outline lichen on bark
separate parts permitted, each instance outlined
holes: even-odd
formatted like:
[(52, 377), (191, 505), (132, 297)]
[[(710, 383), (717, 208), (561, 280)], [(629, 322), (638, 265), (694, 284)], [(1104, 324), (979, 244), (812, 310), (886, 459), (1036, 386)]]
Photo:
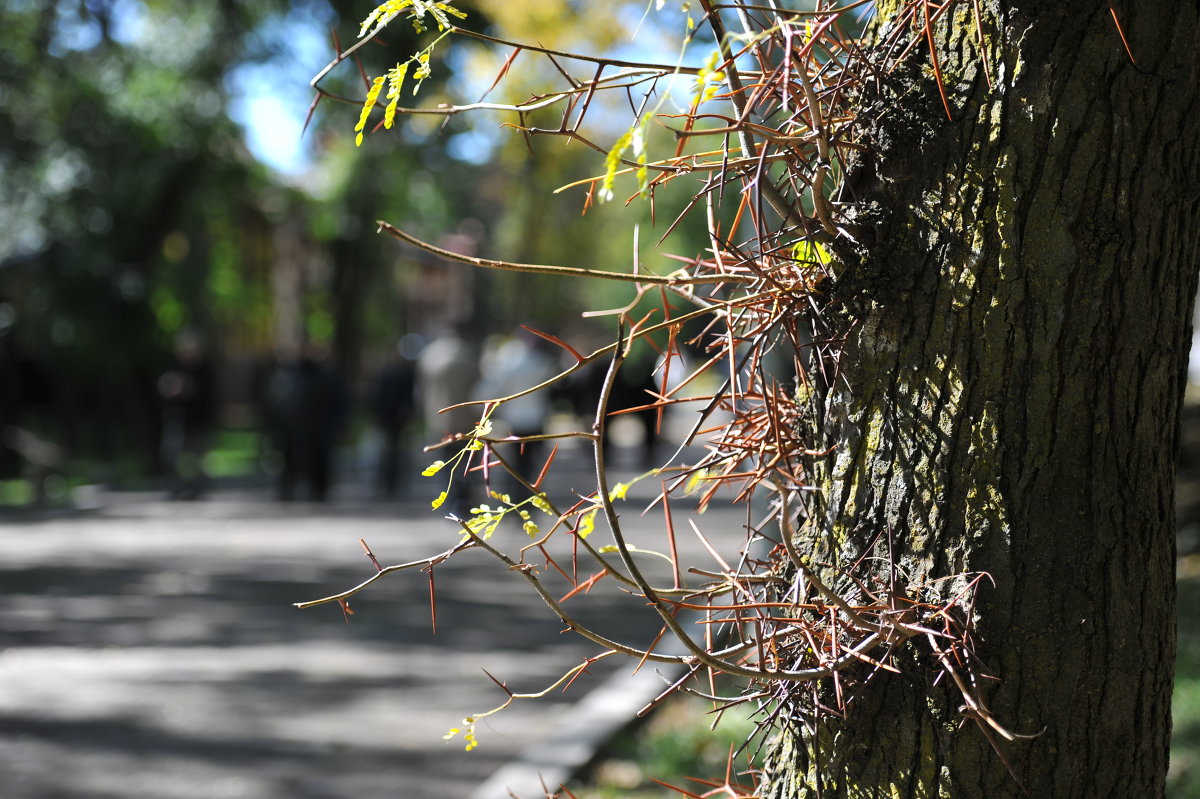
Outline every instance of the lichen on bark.
[[(1142, 9), (1124, 16), (1131, 39), (1152, 57), (1130, 64), (1109, 14), (1084, 3), (982, 3), (993, 86), (988, 86), (961, 18), (936, 26), (942, 72), (957, 113), (953, 122), (933, 112), (938, 92), (928, 71), (910, 69), (879, 83), (887, 107), (871, 137), (871, 167), (856, 187), (875, 227), (837, 287), (855, 311), (821, 430), (832, 456), (814, 465), (816, 487), (804, 542), (836, 570), (867, 557), (919, 587), (944, 579), (935, 593), (961, 590), (965, 573), (988, 573), (973, 619), (979, 655), (994, 677), (979, 688), (997, 718), (1011, 729), (1040, 736), (1011, 742), (959, 712), (960, 699), (932, 679), (938, 664), (914, 649), (897, 674), (878, 672), (847, 706), (846, 719), (793, 713), (771, 754), (765, 797), (1037, 796), (1050, 797), (1162, 795), (1173, 643), (1171, 460), (1200, 249), (1196, 151), (1198, 86), (1196, 9)], [(879, 3), (883, 22), (905, 4)]]

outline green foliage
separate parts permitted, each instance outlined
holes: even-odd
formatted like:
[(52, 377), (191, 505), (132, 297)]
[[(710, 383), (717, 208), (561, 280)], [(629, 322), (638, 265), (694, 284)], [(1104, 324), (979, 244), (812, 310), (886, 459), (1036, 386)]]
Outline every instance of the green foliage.
[(634, 171), (637, 179), (638, 195), (644, 195), (648, 187), (648, 180), (646, 140), (649, 124), (653, 120), (653, 115), (647, 114), (640, 119), (622, 135), (612, 147), (605, 159), (605, 171), (598, 194), (601, 201), (611, 201), (614, 197), (613, 188), (620, 164), (626, 151), (631, 149), (638, 165)]
[(1193, 554), (1180, 560), (1177, 603), (1181, 611), (1179, 619), (1179, 635), (1174, 693), (1172, 706), (1173, 732), (1170, 770), (1168, 774), (1167, 793), (1168, 799), (1200, 799), (1200, 616), (1193, 610), (1200, 607), (1200, 555)]
[[(743, 708), (734, 708), (719, 715), (712, 713), (711, 703), (692, 697), (672, 697), (646, 719), (628, 728), (607, 745), (584, 775), (567, 786), (571, 794), (561, 793), (563, 799), (572, 794), (578, 799), (656, 799), (675, 794), (650, 779), (698, 792), (703, 791), (693, 779), (719, 780), (723, 777), (731, 751), (738, 751), (754, 732), (754, 723)], [(734, 757), (735, 772), (746, 763), (745, 755)]]
[[(165, 357), (173, 333), (184, 325), (207, 325), (213, 306), (231, 307), (230, 317), (243, 318), (249, 309), (238, 276), (246, 274), (247, 220), (255, 215), (254, 196), (266, 184), (265, 173), (244, 154), (239, 130), (224, 112), (227, 100), (219, 79), (240, 58), (248, 57), (253, 23), (265, 20), (270, 7), (261, 3), (250, 22), (217, 6), (162, 3), (96, 8), (65, 3), (5, 5), (0, 11), (0, 28), (21, 39), (4, 48), (0, 63), (0, 213), (7, 220), (0, 234), (0, 300), (13, 306), (12, 346), (54, 371), (79, 379), (135, 386), (149, 377)], [(100, 392), (93, 382), (84, 392)]]
[(205, 456), (204, 467), (205, 474), (213, 478), (244, 477), (257, 473), (262, 452), (262, 443), (260, 434), (256, 431), (241, 429), (224, 429), (218, 431), (214, 438), (213, 446)]

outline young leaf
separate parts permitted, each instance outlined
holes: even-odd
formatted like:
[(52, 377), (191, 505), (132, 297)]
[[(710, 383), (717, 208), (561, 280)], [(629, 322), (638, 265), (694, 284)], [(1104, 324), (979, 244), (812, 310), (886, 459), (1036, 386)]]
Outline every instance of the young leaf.
[(356, 138), (356, 146), (361, 146), (363, 139), (363, 131), (372, 109), (375, 105), (384, 82), (385, 78), (383, 75), (374, 79), (373, 83), (368, 92), (358, 121), (354, 129), (357, 133)]

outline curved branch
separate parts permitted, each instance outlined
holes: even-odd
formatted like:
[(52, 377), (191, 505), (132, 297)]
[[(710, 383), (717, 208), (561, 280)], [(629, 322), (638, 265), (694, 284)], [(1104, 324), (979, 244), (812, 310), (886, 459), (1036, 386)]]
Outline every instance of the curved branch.
[(549, 275), (593, 278), (625, 282), (648, 283), (667, 286), (680, 286), (733, 283), (744, 284), (754, 282), (749, 276), (731, 275), (686, 276), (624, 273), (576, 267), (516, 263), (465, 255), (441, 248), (417, 238), (381, 220), (377, 220), (379, 229), (426, 252), (448, 260), (483, 268)]
[[(525, 113), (552, 106), (567, 98), (601, 90), (608, 90), (616, 88), (626, 88), (650, 80), (656, 80), (671, 73), (661, 69), (649, 70), (635, 70), (631, 69), (612, 74), (600, 80), (594, 80), (560, 91), (534, 97), (524, 102), (512, 104), (483, 102), (483, 101), (461, 105), (444, 104), (433, 108), (396, 107), (396, 113), (411, 115), (439, 115), (448, 116), (478, 110), (507, 111), (518, 113)], [(627, 79), (630, 83), (619, 83)]]
[(585, 54), (562, 51), (512, 41), (468, 30), (452, 25), (449, 32), (458, 33), (470, 38), (510, 47), (520, 47), (525, 50), (589, 63), (633, 69), (657, 70), (662, 72), (692, 75), (699, 75), (704, 69), (697, 67), (678, 66), (643, 62), (630, 61), (605, 57), (590, 56)]
[(587, 639), (608, 649), (637, 658), (654, 662), (684, 664), (689, 663), (691, 659), (686, 656), (671, 656), (645, 651), (616, 642), (576, 621), (546, 589), (528, 564), (521, 564), (477, 535), (463, 520), (452, 517), (460, 526), (471, 543), (482, 548), (500, 560), (511, 570), (521, 574), (552, 611), (568, 628)]
[[(625, 335), (623, 329), (618, 336), (617, 346), (603, 386), (593, 427), (596, 470), (599, 495), (616, 545), (626, 568), (637, 583), (644, 597), (657, 612), (665, 625), (693, 656), (682, 661), (690, 664), (696, 662), (716, 671), (747, 678), (801, 682), (824, 678), (858, 661), (863, 654), (878, 645), (891, 642), (889, 636), (874, 632), (831, 663), (810, 669), (783, 671), (748, 668), (715, 655), (694, 642), (642, 574), (635, 562), (621, 532), (619, 521), (608, 490), (602, 443), (606, 406), (616, 375), (625, 356)], [(756, 645), (753, 641), (737, 646), (734, 651), (744, 651)]]
[[(613, 352), (617, 345), (614, 343), (596, 350), (565, 370), (542, 382), (527, 389), (504, 397), (484, 400), (471, 400), (449, 406), (440, 412), (459, 408), (492, 403), (498, 404), (510, 401), (548, 387), (564, 379), (607, 354)], [(702, 316), (720, 312), (709, 306), (676, 316), (671, 319), (643, 329), (636, 333), (636, 337), (644, 337), (660, 330), (664, 330)]]
[(436, 566), (459, 552), (474, 547), (475, 543), (469, 540), (465, 540), (443, 553), (427, 558), (382, 568), (377, 573), (358, 585), (341, 593), (318, 599), (303, 602), (293, 603), (294, 608), (304, 609), (327, 603), (343, 601), (353, 596), (384, 576), (393, 572), (422, 567)]

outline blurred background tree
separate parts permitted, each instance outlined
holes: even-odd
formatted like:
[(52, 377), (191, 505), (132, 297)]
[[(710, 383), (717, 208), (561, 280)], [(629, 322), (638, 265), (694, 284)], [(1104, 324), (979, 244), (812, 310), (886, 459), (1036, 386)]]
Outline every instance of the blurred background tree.
[[(254, 430), (264, 370), (310, 343), (325, 348), (357, 396), (406, 333), (425, 339), (450, 318), (471, 316), (476, 335), (511, 331), (518, 321), (565, 335), (589, 336), (579, 310), (626, 304), (630, 288), (588, 287), (561, 281), (447, 268), (376, 234), (369, 220), (387, 219), (427, 239), (511, 260), (624, 268), (633, 260), (630, 214), (641, 218), (640, 254), (648, 269), (673, 269), (654, 247), (688, 197), (659, 193), (651, 225), (649, 204), (593, 206), (583, 221), (584, 188), (554, 196), (553, 189), (596, 170), (595, 152), (501, 128), (516, 116), (410, 117), (354, 146), (355, 107), (321, 104), (303, 137), (300, 131), (312, 93), (305, 81), (333, 56), (333, 34), (348, 43), (371, 6), (339, 0), (232, 0), (206, 5), (173, 0), (28, 0), (0, 5), (6, 43), (0, 58), (0, 302), (0, 481), (52, 466), (80, 481), (140, 477), (160, 471), (162, 430), (155, 386), (182, 331), (197, 331), (216, 360), (222, 428)], [(642, 7), (549, 0), (530, 8), (491, 0), (465, 4), (472, 29), (569, 48), (582, 30), (604, 49), (627, 56)], [(476, 100), (485, 92), (511, 51), (486, 44), (458, 45), (436, 52), (418, 100), (423, 105)], [(413, 31), (394, 26), (385, 43), (360, 50), (363, 69), (371, 75), (416, 49)], [(545, 59), (518, 59), (494, 98), (545, 82)], [(349, 98), (363, 97), (363, 75), (349, 62), (333, 73), (330, 84)], [(672, 236), (673, 251), (694, 255), (703, 245), (700, 231), (685, 227)], [(558, 126), (558, 109), (525, 124)]]
[[(270, 278), (275, 228), (300, 198), (248, 153), (241, 128), (230, 118), (231, 92), (226, 80), (238, 66), (270, 57), (272, 44), (258, 32), (280, 15), (282, 3), (214, 3), (63, 2), (9, 3), (0, 8), (0, 24), (12, 39), (0, 56), (0, 199), (7, 224), (0, 234), (0, 342), (5, 391), (4, 427), (28, 429), (72, 458), (115, 464), (131, 458), (135, 471), (154, 470), (160, 435), (154, 383), (169, 361), (173, 337), (186, 326), (202, 330), (210, 346), (240, 354), (270, 347)], [(11, 472), (19, 462), (10, 445), (7, 466)]]

